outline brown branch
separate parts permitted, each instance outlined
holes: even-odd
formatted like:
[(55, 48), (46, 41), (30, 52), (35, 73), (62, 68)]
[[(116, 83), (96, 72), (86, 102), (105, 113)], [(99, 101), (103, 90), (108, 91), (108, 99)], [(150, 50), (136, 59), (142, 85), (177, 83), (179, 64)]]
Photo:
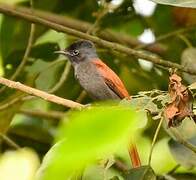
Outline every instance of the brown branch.
[[(20, 96), (12, 99), (8, 102), (4, 103), (6, 104), (0, 105), (0, 110), (2, 110), (6, 109), (15, 104), (21, 101), (25, 101), (34, 99), (37, 97), (29, 95), (25, 94), (24, 94)], [(67, 64), (64, 69), (64, 73), (63, 71), (61, 78), (60, 79), (54, 87), (47, 92), (51, 94), (52, 94), (56, 92), (62, 85), (66, 80), (69, 72), (70, 70), (70, 64)], [(55, 62), (51, 64), (57, 63)]]
[[(141, 58), (159, 65), (167, 67), (176, 68), (184, 72), (186, 72), (190, 74), (196, 74), (196, 71), (192, 69), (188, 68), (176, 63), (172, 63), (171, 61), (167, 61), (161, 58), (154, 54), (150, 54), (142, 51), (138, 51), (124, 46), (119, 44), (110, 42), (94, 36), (89, 35), (85, 33), (72, 29), (63, 26), (46, 20), (36, 16), (36, 15), (25, 14), (11, 8), (8, 8), (11, 6), (7, 6), (0, 4), (0, 12), (10, 16), (19, 17), (30, 22), (35, 23), (46, 26), (60, 32), (66, 33), (73, 36), (84, 39), (86, 39), (90, 40), (95, 43), (106, 48), (112, 49), (128, 55), (134, 56), (137, 58)], [(17, 9), (17, 7), (14, 8)]]
[(11, 88), (19, 90), (28, 94), (36, 96), (41, 98), (47, 101), (48, 101), (61, 105), (66, 106), (64, 107), (74, 108), (81, 109), (79, 108), (85, 107), (85, 106), (76, 102), (70, 100), (64, 99), (60, 97), (53, 95), (37, 89), (24, 85), (22, 83), (9, 80), (5, 78), (1, 77), (0, 78), (0, 84), (2, 84)]
[[(93, 24), (91, 24), (87, 22), (76, 19), (74, 19), (64, 15), (62, 16), (49, 12), (47, 12), (39, 10), (35, 10), (32, 12), (29, 8), (23, 7), (18, 7), (20, 6), (15, 7), (6, 5), (2, 3), (0, 3), (0, 8), (5, 8), (14, 13), (15, 12), (20, 12), (26, 14), (34, 15), (41, 18), (49, 21), (55, 23), (74, 29), (85, 33), (90, 29), (92, 28)], [(131, 47), (135, 47), (139, 45), (144, 45), (137, 39), (129, 35), (123, 34), (122, 33), (120, 34), (107, 29), (108, 30), (102, 30), (98, 32), (97, 31), (97, 36), (109, 41), (114, 42), (125, 44)], [(163, 45), (154, 43), (153, 45), (149, 45), (146, 49), (152, 52), (160, 54), (164, 53), (166, 49)]]
[(58, 111), (50, 111), (46, 112), (38, 110), (34, 110), (20, 109), (18, 112), (18, 113), (23, 114), (29, 116), (41, 118), (50, 119), (59, 120), (63, 118), (65, 114), (65, 113)]

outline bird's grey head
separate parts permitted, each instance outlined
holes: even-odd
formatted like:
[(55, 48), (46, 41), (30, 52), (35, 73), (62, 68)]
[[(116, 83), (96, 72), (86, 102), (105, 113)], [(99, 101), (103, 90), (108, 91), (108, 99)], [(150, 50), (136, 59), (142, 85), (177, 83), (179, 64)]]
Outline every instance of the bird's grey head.
[(96, 50), (94, 45), (91, 41), (87, 40), (81, 40), (77, 41), (72, 44), (64, 50), (56, 51), (56, 53), (62, 54), (68, 57), (68, 58), (71, 62), (74, 65), (79, 63), (83, 61), (90, 61), (97, 58), (97, 55)]

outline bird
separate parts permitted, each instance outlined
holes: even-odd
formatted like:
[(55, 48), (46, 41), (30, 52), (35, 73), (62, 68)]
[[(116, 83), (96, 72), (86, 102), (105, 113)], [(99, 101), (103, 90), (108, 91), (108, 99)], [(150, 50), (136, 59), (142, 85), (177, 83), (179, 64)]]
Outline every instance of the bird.
[[(125, 98), (127, 99), (131, 99), (129, 94), (123, 83), (116, 73), (105, 64), (99, 57), (96, 50), (94, 43), (88, 40), (78, 40), (73, 43), (65, 49), (54, 52), (63, 55), (67, 57), (74, 69), (75, 78), (76, 78), (81, 86), (87, 93), (92, 99), (101, 101), (108, 100), (120, 100)], [(130, 151), (129, 151), (131, 158), (133, 168), (140, 167), (141, 165), (140, 157), (135, 144), (131, 144)]]

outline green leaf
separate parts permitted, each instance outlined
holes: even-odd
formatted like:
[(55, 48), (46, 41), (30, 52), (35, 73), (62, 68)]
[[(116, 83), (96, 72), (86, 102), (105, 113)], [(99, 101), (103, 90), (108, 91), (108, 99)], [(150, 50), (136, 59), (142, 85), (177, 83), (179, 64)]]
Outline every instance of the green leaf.
[[(188, 48), (184, 50), (181, 57), (181, 63), (184, 68), (190, 69), (194, 71), (196, 70), (195, 58), (196, 56), (196, 48)], [(189, 83), (191, 83), (196, 82), (196, 77), (195, 75), (191, 75), (187, 73), (183, 73), (183, 78)]]
[(156, 175), (154, 173), (153, 169), (151, 167), (147, 166), (143, 166), (141, 167), (132, 169), (127, 173), (124, 175), (125, 179), (126, 180), (156, 180)]
[(175, 173), (177, 174), (172, 174), (172, 177), (176, 179), (177, 180), (195, 180), (196, 179), (196, 175), (193, 173)]
[(36, 88), (46, 91), (50, 90), (60, 78), (63, 68), (65, 64), (65, 61), (55, 61), (50, 63), (49, 63), (47, 67), (41, 72), (40, 73), (38, 77), (35, 82), (35, 84)]
[(86, 109), (80, 112), (73, 112), (70, 117), (69, 123), (65, 123), (60, 127), (58, 140), (60, 140), (49, 152), (44, 159), (45, 159), (38, 173), (38, 176), (43, 176), (43, 180), (57, 179), (61, 180), (69, 176), (75, 171), (78, 171), (86, 165), (96, 160), (97, 159), (113, 153), (120, 147), (124, 146), (126, 149), (131, 136), (136, 133), (136, 130), (138, 126), (144, 118), (132, 109), (127, 107), (119, 106), (102, 106), (100, 107), (93, 107), (89, 109)]
[[(28, 62), (26, 63), (29, 65), (33, 63), (31, 62), (36, 60), (34, 59), (40, 59), (46, 61), (53, 61), (57, 59), (58, 55), (57, 55), (53, 52), (59, 49), (59, 47), (57, 43), (46, 42), (48, 43), (46, 43), (40, 44), (33, 47), (30, 54), (28, 58)], [(11, 53), (4, 59), (4, 63), (3, 65), (5, 68), (5, 76), (11, 76), (15, 71), (18, 66), (21, 62), (23, 58), (25, 51), (25, 49), (21, 50), (17, 50)], [(19, 75), (22, 77), (24, 77), (24, 74), (22, 73)], [(8, 65), (12, 67), (10, 68), (6, 68)]]
[(161, 4), (176, 6), (185, 7), (196, 8), (196, 1), (194, 0), (151, 0), (151, 1)]
[[(4, 16), (2, 22), (0, 30), (0, 37), (1, 43), (0, 52), (1, 50), (3, 60), (11, 53), (18, 50), (24, 50), (27, 45), (27, 43), (30, 31), (30, 23), (26, 21), (17, 18), (6, 16)], [(40, 9), (49, 11), (55, 9), (58, 2), (58, 0), (51, 0), (53, 1), (47, 0), (44, 0), (40, 1), (35, 1), (34, 5), (35, 9)], [(36, 39), (46, 31), (48, 29), (45, 27), (36, 25), (36, 29), (35, 38)], [(29, 6), (29, 2), (23, 2), (18, 4), (18, 5)]]
[[(171, 153), (175, 160), (181, 165), (188, 168), (194, 168), (196, 165), (196, 154), (194, 152), (187, 148), (183, 145), (177, 142), (172, 139), (170, 139), (170, 141), (168, 143)], [(196, 136), (193, 137), (193, 138), (186, 140), (188, 141), (194, 145), (196, 145)]]
[[(22, 104), (22, 102), (18, 102), (14, 104), (8, 108), (1, 109), (0, 114), (0, 133), (2, 133), (2, 134), (6, 133), (15, 114), (18, 110)], [(14, 99), (22, 97), (22, 93), (21, 92), (17, 92), (8, 97), (4, 100), (0, 102), (0, 107), (4, 107), (7, 104)]]

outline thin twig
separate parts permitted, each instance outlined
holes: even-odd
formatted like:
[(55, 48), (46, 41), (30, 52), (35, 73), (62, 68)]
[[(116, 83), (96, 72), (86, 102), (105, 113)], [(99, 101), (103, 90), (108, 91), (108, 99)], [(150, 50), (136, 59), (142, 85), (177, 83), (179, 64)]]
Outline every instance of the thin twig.
[(82, 90), (82, 91), (76, 100), (76, 102), (81, 103), (87, 95), (87, 92), (84, 90)]
[[(28, 59), (28, 57), (31, 51), (32, 46), (34, 41), (35, 29), (35, 24), (33, 23), (31, 23), (30, 32), (28, 40), (26, 49), (23, 57), (21, 62), (14, 73), (9, 79), (11, 80), (15, 80), (20, 74), (23, 70), (25, 66)], [(33, 11), (33, 0), (30, 0), (31, 11), (32, 9)], [(2, 93), (6, 88), (6, 86), (5, 86), (0, 89), (0, 93)]]
[(99, 10), (101, 11), (99, 11), (96, 19), (93, 25), (88, 29), (87, 34), (96, 34), (97, 30), (98, 31), (101, 21), (106, 14), (108, 13), (108, 3), (104, 0), (102, 5), (103, 7), (104, 8)]
[(182, 34), (178, 34), (178, 37), (186, 44), (188, 48), (192, 48), (193, 46), (189, 40), (183, 35)]
[(167, 61), (161, 58), (154, 54), (150, 54), (142, 51), (138, 51), (121, 45), (119, 44), (110, 42), (94, 36), (69, 28), (63, 26), (46, 20), (31, 14), (26, 14), (18, 11), (14, 11), (7, 6), (3, 5), (3, 7), (1, 4), (0, 8), (0, 12), (11, 16), (18, 17), (19, 17), (30, 22), (35, 23), (49, 27), (56, 30), (60, 32), (66, 33), (70, 35), (84, 39), (87, 39), (101, 46), (124, 53), (128, 55), (134, 56), (137, 58), (141, 58), (159, 65), (167, 67), (176, 68), (182, 71), (186, 72), (190, 74), (196, 74), (196, 71), (192, 69), (188, 68), (176, 63), (172, 63), (172, 61)]
[(180, 167), (182, 166), (179, 164), (178, 164), (172, 168), (167, 174), (170, 174), (171, 175), (176, 172), (176, 170)]
[(23, 94), (19, 96), (10, 100), (7, 102), (1, 105), (0, 106), (0, 111), (1, 111), (8, 108), (13, 105), (21, 101), (21, 100), (27, 95)]
[[(64, 15), (62, 16), (49, 12), (47, 12), (39, 10), (35, 10), (32, 12), (29, 8), (25, 7), (21, 7), (19, 6), (15, 7), (7, 5), (0, 3), (0, 7), (6, 8), (8, 9), (12, 12), (21, 12), (21, 13), (34, 15), (44, 19), (61, 25), (84, 32), (85, 34), (92, 26), (93, 25), (87, 22), (76, 19), (74, 19)], [(117, 33), (107, 29), (108, 30), (102, 30), (97, 33), (97, 35), (103, 39), (114, 42), (119, 42), (117, 43), (125, 42), (122, 44), (126, 44), (131, 47), (134, 47), (140, 44), (144, 44), (134, 37), (130, 36), (132, 35), (121, 34)], [(154, 44), (152, 45), (147, 47), (146, 49), (152, 52), (160, 54), (164, 52), (165, 52), (165, 47), (164, 47), (160, 44)]]
[(68, 61), (66, 64), (63, 72), (60, 79), (59, 80), (52, 89), (49, 90), (48, 93), (55, 93), (63, 84), (66, 80), (68, 76), (71, 69), (71, 63)]
[(41, 118), (50, 119), (60, 120), (61, 119), (64, 117), (65, 113), (58, 111), (50, 111), (46, 112), (38, 110), (33, 110), (21, 109), (17, 112), (28, 116), (29, 116)]
[(39, 97), (47, 101), (48, 101), (61, 105), (66, 106), (64, 107), (74, 108), (81, 109), (79, 108), (85, 107), (85, 106), (76, 102), (70, 100), (64, 99), (62, 98), (37, 89), (27, 86), (19, 82), (15, 82), (2, 77), (0, 77), (0, 84), (2, 84), (14, 89), (16, 89), (26, 93), (32, 95)]
[(7, 136), (1, 133), (0, 134), (1, 138), (9, 145), (14, 148), (16, 149), (20, 149), (20, 146), (17, 144)]
[(158, 134), (159, 132), (164, 118), (162, 116), (155, 132), (151, 146), (150, 152), (149, 155), (148, 164), (150, 167), (152, 156), (152, 155), (155, 143), (158, 136)]

